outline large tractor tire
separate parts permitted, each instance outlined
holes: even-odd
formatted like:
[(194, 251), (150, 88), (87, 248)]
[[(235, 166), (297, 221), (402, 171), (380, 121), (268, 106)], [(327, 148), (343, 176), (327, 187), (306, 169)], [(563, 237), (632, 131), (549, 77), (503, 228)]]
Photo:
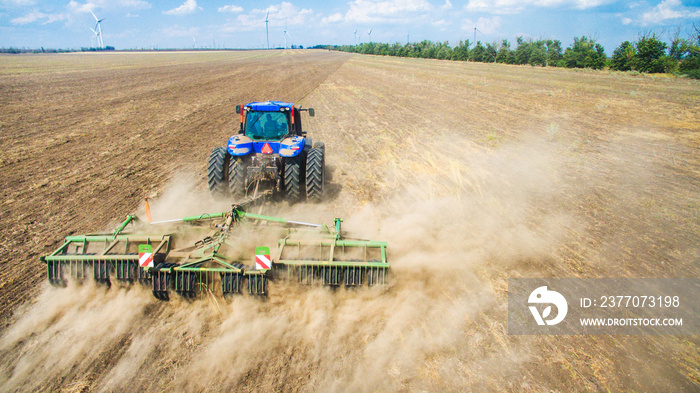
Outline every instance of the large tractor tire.
[(246, 192), (246, 178), (248, 163), (244, 158), (237, 158), (231, 157), (228, 169), (228, 188), (231, 196), (236, 197), (244, 196)]
[(284, 173), (284, 188), (285, 198), (290, 202), (295, 202), (299, 200), (302, 194), (302, 183), (304, 176), (304, 159), (303, 153), (293, 157), (285, 158)]
[(225, 148), (221, 147), (213, 149), (208, 162), (208, 184), (210, 192), (215, 198), (222, 198), (227, 196), (228, 192), (227, 178), (228, 170), (228, 165), (230, 157)]
[(324, 191), (324, 171), (325, 161), (324, 159), (325, 147), (323, 143), (319, 142), (308, 152), (306, 160), (306, 176), (305, 180), (307, 201), (318, 202), (322, 199)]

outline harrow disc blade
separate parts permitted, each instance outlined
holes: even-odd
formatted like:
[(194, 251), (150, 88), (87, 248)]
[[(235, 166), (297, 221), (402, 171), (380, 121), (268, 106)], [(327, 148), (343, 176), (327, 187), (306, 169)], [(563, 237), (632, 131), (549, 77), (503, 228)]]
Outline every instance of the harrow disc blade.
[(221, 273), (222, 291), (222, 295), (224, 296), (241, 293), (242, 285), (243, 275), (239, 273)]
[(266, 275), (262, 274), (252, 274), (248, 276), (248, 293), (252, 295), (257, 295), (261, 296), (263, 295), (267, 295), (267, 291), (268, 279)]

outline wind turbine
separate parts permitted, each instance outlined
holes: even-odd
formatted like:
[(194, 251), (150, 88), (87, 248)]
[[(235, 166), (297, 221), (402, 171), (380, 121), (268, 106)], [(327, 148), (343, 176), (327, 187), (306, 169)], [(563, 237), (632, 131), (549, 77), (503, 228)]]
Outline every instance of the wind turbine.
[(91, 11), (90, 11), (96, 21), (96, 24), (94, 29), (92, 29), (95, 34), (97, 37), (97, 43), (101, 49), (104, 47), (102, 36), (101, 26), (101, 22), (105, 19), (98, 19), (95, 14)]
[(410, 39), (409, 41), (410, 35), (410, 30), (409, 28), (407, 35), (407, 46), (410, 42)]
[(476, 45), (476, 36), (477, 30), (480, 34), (484, 34), (479, 30), (477, 28), (475, 24), (474, 31), (474, 45)]
[(354, 32), (354, 44), (357, 45), (357, 29), (355, 29)]
[(373, 29), (370, 28), (368, 32), (368, 39), (371, 43), (371, 34)]
[(91, 38), (91, 47), (93, 47), (97, 45), (97, 40), (99, 39), (99, 35), (97, 31), (91, 27), (90, 26), (90, 30), (94, 33), (92, 37)]
[(287, 49), (287, 37), (292, 38), (291, 35), (288, 34), (287, 29), (287, 22), (285, 21), (284, 37), (285, 43), (285, 49)]
[(266, 33), (267, 49), (271, 49), (269, 47), (269, 35), (268, 24), (269, 20), (268, 19), (269, 15), (269, 11), (268, 11), (265, 19), (266, 27)]
[(193, 35), (192, 40), (193, 38), (193, 49), (196, 49), (196, 39)]

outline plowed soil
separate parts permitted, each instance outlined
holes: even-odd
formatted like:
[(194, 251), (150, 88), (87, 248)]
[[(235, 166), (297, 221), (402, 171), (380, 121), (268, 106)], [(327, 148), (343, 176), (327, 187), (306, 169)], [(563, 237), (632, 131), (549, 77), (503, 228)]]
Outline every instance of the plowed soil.
[[(507, 278), (517, 277), (700, 277), (700, 84), (693, 80), (630, 74), (363, 56), (323, 51), (254, 51), (240, 52), (72, 54), (0, 56), (0, 181), (2, 197), (0, 224), (0, 391), (477, 391), (697, 391), (700, 387), (698, 336), (512, 336), (507, 334)], [(335, 215), (345, 217), (344, 227), (360, 237), (389, 241), (392, 276), (388, 287), (338, 291), (274, 281), (268, 300), (251, 298), (157, 301), (145, 288), (105, 287), (88, 284), (51, 289), (38, 258), (59, 246), (64, 235), (109, 230), (127, 214), (142, 214), (142, 198), (151, 197), (155, 215), (166, 218), (226, 208), (207, 194), (205, 164), (212, 147), (223, 145), (239, 126), (234, 105), (271, 98), (316, 108), (316, 117), (303, 119), (310, 137), (326, 144), (328, 199), (320, 204), (274, 204), (266, 211), (298, 220), (330, 222)]]

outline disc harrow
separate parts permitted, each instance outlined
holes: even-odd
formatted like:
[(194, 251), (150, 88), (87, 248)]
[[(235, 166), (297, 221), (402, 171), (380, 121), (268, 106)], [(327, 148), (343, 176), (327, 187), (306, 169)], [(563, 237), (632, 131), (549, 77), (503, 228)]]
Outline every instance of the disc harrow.
[[(336, 218), (334, 226), (311, 224), (247, 212), (243, 206), (252, 205), (250, 201), (243, 205), (233, 205), (230, 211), (157, 222), (145, 222), (130, 214), (112, 233), (67, 236), (63, 244), (52, 253), (39, 259), (46, 264), (48, 280), (54, 286), (65, 287), (70, 279), (80, 283), (89, 278), (109, 287), (115, 281), (121, 285), (141, 284), (150, 287), (155, 298), (168, 301), (173, 291), (186, 300), (216, 294), (226, 297), (244, 294), (251, 296), (268, 296), (271, 283), (278, 279), (290, 278), (302, 284), (352, 288), (364, 285), (386, 285), (389, 267), (386, 242), (346, 238), (341, 230), (342, 219)], [(272, 231), (279, 236), (274, 253), (266, 245), (251, 250), (240, 239), (247, 231)]]

